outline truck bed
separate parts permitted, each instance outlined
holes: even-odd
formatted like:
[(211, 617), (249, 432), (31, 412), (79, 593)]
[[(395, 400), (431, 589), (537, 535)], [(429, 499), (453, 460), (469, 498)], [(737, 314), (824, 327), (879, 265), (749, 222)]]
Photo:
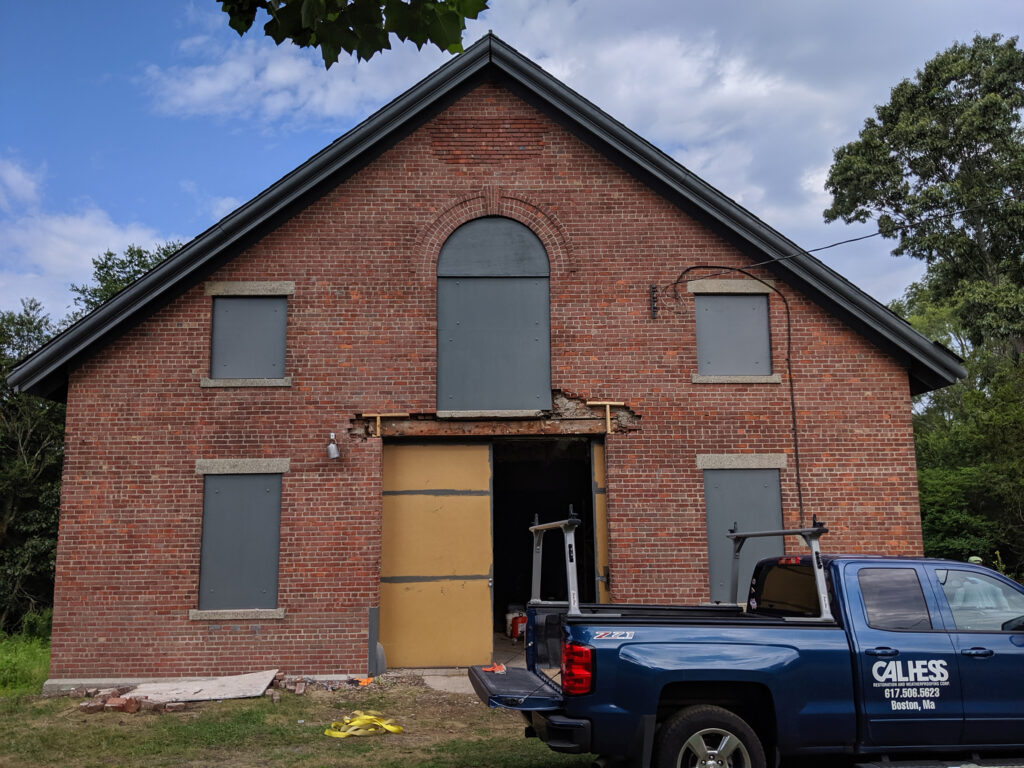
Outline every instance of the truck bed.
[(535, 667), (557, 668), (561, 663), (562, 625), (587, 624), (643, 626), (656, 625), (686, 626), (697, 625), (788, 627), (798, 626), (837, 627), (835, 620), (781, 618), (746, 612), (740, 606), (733, 604), (689, 606), (634, 604), (580, 604), (581, 614), (576, 616), (568, 614), (568, 603), (544, 601), (528, 603), (528, 612), (532, 617), (527, 626), (527, 660), (533, 659)]
[(553, 612), (563, 615), (568, 623), (577, 622), (591, 623), (595, 620), (611, 622), (618, 620), (672, 623), (715, 623), (720, 622), (729, 623), (740, 622), (744, 624), (759, 623), (771, 625), (799, 623), (836, 626), (835, 619), (824, 621), (817, 618), (782, 617), (749, 612), (736, 605), (729, 604), (717, 605), (683, 606), (636, 604), (581, 604), (582, 616), (567, 615), (567, 605), (548, 603), (538, 607), (540, 613), (548, 613), (548, 608), (557, 609)]

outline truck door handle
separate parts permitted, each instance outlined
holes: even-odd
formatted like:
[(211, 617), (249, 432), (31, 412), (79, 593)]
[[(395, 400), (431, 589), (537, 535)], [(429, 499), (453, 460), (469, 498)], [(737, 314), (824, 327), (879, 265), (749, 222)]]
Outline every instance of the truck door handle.
[(885, 647), (874, 648), (866, 649), (865, 654), (873, 656), (887, 658), (891, 658), (897, 656), (900, 652), (896, 649)]
[(981, 658), (986, 657), (990, 657), (994, 655), (994, 651), (991, 649), (976, 647), (968, 649), (962, 649), (961, 654), (968, 657), (976, 657)]

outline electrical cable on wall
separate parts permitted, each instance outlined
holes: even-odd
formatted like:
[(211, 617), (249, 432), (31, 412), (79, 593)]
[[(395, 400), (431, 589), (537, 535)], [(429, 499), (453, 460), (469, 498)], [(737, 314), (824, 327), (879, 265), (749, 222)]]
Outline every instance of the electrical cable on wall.
[[(786, 319), (786, 342), (785, 361), (790, 401), (792, 438), (794, 450), (794, 466), (797, 494), (797, 502), (800, 528), (805, 525), (805, 514), (804, 509), (797, 414), (795, 392), (795, 381), (793, 376), (791, 355), (792, 347), (792, 327), (790, 307), (786, 296), (772, 284), (750, 272), (745, 268), (720, 265), (705, 264), (687, 267), (674, 282), (665, 287), (672, 290), (673, 299), (680, 300), (678, 286), (698, 279), (706, 279), (714, 275), (739, 272), (760, 283), (780, 297), (784, 307)], [(685, 279), (690, 272), (704, 269), (721, 270), (698, 278)], [(772, 262), (780, 260), (774, 258)], [(750, 267), (761, 266), (757, 264)]]
[[(883, 235), (880, 230), (872, 233), (839, 241), (812, 249), (799, 251), (752, 264), (745, 268), (722, 265), (703, 264), (687, 267), (670, 285), (664, 286), (665, 290), (671, 289), (672, 296), (676, 301), (680, 301), (679, 286), (694, 281), (737, 272), (757, 281), (779, 296), (783, 303), (786, 317), (786, 353), (785, 358), (789, 392), (794, 453), (794, 465), (800, 526), (805, 526), (805, 518), (800, 460), (798, 421), (795, 393), (795, 382), (792, 370), (792, 324), (790, 307), (785, 295), (773, 285), (753, 274), (748, 270), (792, 259), (804, 254), (809, 254)], [(938, 220), (957, 216), (963, 213), (1015, 200), (1011, 195), (997, 199), (927, 218), (920, 221), (893, 226), (894, 231), (899, 231)], [(649, 289), (649, 297), (651, 318), (656, 320), (660, 306), (659, 286), (652, 284)], [(709, 269), (719, 271), (690, 278), (686, 277), (690, 272)]]
[[(990, 207), (1007, 202), (1015, 202), (1016, 198), (1010, 195), (996, 199), (926, 218), (917, 221), (893, 226), (893, 231), (897, 232), (926, 224), (931, 222), (954, 217), (972, 211)], [(814, 248), (795, 252), (748, 265), (747, 269), (763, 266), (790, 260), (804, 254), (810, 254), (877, 237), (882, 236), (882, 232), (877, 230), (868, 234), (842, 240)], [(699, 279), (705, 279), (734, 271), (732, 267), (723, 267), (721, 272), (685, 280), (681, 276), (667, 287), (675, 287), (680, 284)], [(657, 285), (651, 285), (652, 317), (656, 317)]]

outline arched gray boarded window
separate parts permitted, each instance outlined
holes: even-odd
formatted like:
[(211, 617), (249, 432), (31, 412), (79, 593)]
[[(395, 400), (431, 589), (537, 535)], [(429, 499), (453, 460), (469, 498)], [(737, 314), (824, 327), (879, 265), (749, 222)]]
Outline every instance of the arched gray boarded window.
[(484, 217), (467, 222), (454, 231), (442, 247), (438, 262), (438, 354), (437, 413), (475, 411), (532, 412), (551, 409), (550, 366), (549, 270), (548, 256), (539, 238), (525, 225), (504, 217)]

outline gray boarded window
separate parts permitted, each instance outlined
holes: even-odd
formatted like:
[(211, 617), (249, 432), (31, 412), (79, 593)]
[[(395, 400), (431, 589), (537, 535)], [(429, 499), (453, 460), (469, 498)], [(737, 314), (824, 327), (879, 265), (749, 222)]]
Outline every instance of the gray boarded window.
[(215, 379), (279, 379), (285, 376), (285, 359), (287, 298), (283, 296), (216, 296), (213, 300), (212, 338), (210, 378)]
[(725, 535), (735, 525), (739, 531), (779, 530), (782, 526), (782, 518), (779, 469), (722, 469), (718, 470), (704, 470), (704, 484), (707, 522), (707, 538), (711, 600), (726, 602), (742, 602), (746, 600), (753, 567), (759, 559), (784, 554), (781, 538), (771, 537), (750, 539), (745, 543), (741, 552), (737, 595), (729, 595), (733, 552), (732, 540)]
[(698, 364), (698, 373), (702, 375), (772, 375), (771, 350), (768, 317), (768, 296), (764, 294), (700, 294), (695, 296)]
[(444, 243), (438, 261), (438, 352), (437, 411), (537, 411), (551, 408), (550, 363), (549, 261), (542, 243), (531, 230), (519, 222), (501, 217), (485, 217), (462, 224)]
[(278, 565), (280, 533), (281, 474), (204, 475), (204, 496), (198, 609), (206, 610), (277, 608)]

